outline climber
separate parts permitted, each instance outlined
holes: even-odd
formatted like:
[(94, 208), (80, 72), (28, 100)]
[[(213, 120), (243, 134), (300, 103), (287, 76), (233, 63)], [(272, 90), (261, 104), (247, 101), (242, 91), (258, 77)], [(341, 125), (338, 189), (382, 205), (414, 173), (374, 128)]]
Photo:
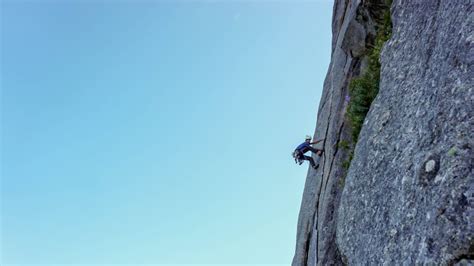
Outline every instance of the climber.
[(323, 150), (316, 149), (311, 146), (311, 145), (316, 144), (324, 140), (324, 139), (313, 142), (311, 142), (311, 136), (307, 135), (305, 138), (305, 142), (301, 144), (297, 147), (293, 153), (293, 157), (294, 157), (296, 164), (297, 162), (300, 166), (303, 162), (303, 160), (308, 160), (313, 168), (316, 170), (319, 166), (319, 164), (317, 165), (315, 164), (314, 159), (310, 156), (303, 155), (308, 151), (311, 151), (319, 156), (322, 156)]

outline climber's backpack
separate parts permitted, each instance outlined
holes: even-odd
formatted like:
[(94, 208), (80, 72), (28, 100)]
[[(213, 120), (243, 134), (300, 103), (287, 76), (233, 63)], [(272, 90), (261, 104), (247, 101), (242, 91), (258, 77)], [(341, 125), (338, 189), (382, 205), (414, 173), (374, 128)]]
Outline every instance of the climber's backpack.
[(295, 150), (292, 154), (293, 157), (295, 161), (295, 163), (301, 165), (303, 162), (302, 155), (301, 151), (297, 150)]

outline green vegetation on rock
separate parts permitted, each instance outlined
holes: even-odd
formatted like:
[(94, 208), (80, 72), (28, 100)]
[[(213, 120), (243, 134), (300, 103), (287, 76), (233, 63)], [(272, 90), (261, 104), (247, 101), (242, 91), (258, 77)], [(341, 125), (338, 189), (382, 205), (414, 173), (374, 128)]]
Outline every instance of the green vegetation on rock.
[(392, 26), (390, 14), (390, 10), (388, 8), (384, 14), (382, 22), (379, 25), (373, 46), (369, 49), (366, 54), (368, 61), (368, 65), (364, 73), (358, 77), (353, 78), (349, 84), (349, 94), (350, 98), (346, 114), (347, 119), (350, 123), (352, 138), (352, 144), (351, 146), (347, 140), (341, 140), (338, 144), (338, 146), (348, 152), (348, 158), (342, 162), (342, 166), (346, 171), (349, 169), (354, 153), (354, 149), (356, 144), (366, 116), (374, 99), (377, 95), (379, 90), (381, 63), (380, 65), (380, 56), (384, 43), (390, 38), (392, 30)]
[(448, 152), (448, 155), (451, 156), (455, 156), (457, 154), (457, 150), (456, 147), (452, 147)]
[(362, 125), (372, 103), (379, 91), (380, 75), (380, 71), (381, 65), (379, 60), (381, 51), (384, 43), (390, 38), (392, 27), (389, 10), (386, 10), (384, 17), (383, 22), (378, 29), (374, 45), (368, 52), (368, 66), (365, 72), (360, 76), (352, 79), (349, 85), (349, 91), (350, 99), (346, 115), (351, 123), (352, 133), (352, 139), (354, 144), (356, 143), (362, 127)]
[(346, 140), (341, 140), (340, 142), (339, 140), (338, 147), (339, 148), (346, 150), (349, 150), (350, 148), (350, 143)]

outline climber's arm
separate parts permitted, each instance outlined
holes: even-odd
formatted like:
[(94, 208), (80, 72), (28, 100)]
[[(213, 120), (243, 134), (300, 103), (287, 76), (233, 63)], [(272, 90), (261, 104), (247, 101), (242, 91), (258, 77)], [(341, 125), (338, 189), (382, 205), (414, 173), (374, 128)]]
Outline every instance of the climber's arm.
[(313, 153), (317, 153), (321, 151), (321, 150), (314, 148), (310, 146), (309, 145), (309, 150), (313, 152)]
[(313, 145), (311, 144), (316, 144), (324, 140), (325, 139), (320, 139), (322, 140), (318, 140), (309, 144)]

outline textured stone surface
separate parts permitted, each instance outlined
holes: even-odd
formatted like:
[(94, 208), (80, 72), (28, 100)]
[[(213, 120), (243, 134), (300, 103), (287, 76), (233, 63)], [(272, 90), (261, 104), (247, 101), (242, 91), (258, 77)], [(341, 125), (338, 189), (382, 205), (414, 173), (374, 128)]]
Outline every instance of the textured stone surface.
[(380, 92), (374, 102), (364, 123), (342, 195), (337, 220), (337, 243), (344, 259), (351, 265), (369, 264), (408, 265), (422, 264), (443, 265), (450, 264), (469, 265), (474, 257), (474, 152), (474, 91), (473, 76), (474, 46), (473, 1), (465, 0), (408, 1), (394, 0), (392, 7), (393, 35), (383, 49)]
[(364, 124), (347, 179), (342, 163), (349, 155), (336, 144), (342, 139), (350, 139), (350, 130), (343, 115), (347, 106), (348, 82), (364, 70), (366, 63), (365, 53), (373, 41), (378, 20), (383, 12), (384, 0), (335, 0), (333, 12), (333, 32), (331, 61), (325, 81), (318, 116), (315, 139), (327, 138), (323, 145), (326, 152), (320, 160), (321, 166), (316, 173), (309, 168), (298, 221), (295, 256), (292, 265), (339, 265), (345, 263), (352, 265), (387, 265), (441, 264), (472, 265), (473, 255), (474, 208), (473, 159), (474, 106), (472, 61), (474, 57), (473, 44), (473, 0), (394, 0), (392, 9), (394, 26), (392, 38), (383, 50), (380, 93), (372, 106)]
[(334, 5), (333, 12), (333, 36), (331, 61), (325, 81), (319, 109), (315, 137), (317, 139), (326, 138), (323, 144), (325, 151), (324, 156), (320, 158), (321, 166), (316, 172), (309, 168), (298, 221), (296, 249), (292, 265), (334, 265), (343, 264), (336, 243), (336, 224), (337, 208), (344, 183), (345, 169), (341, 166), (348, 156), (347, 151), (340, 149), (337, 145), (341, 139), (350, 139), (350, 132), (344, 114), (347, 105), (348, 83), (351, 78), (359, 74), (364, 64), (364, 57), (357, 57), (363, 54), (374, 37), (375, 31), (373, 19), (381, 14), (375, 12), (371, 15), (367, 6), (375, 3), (374, 8), (385, 1), (336, 0)]

